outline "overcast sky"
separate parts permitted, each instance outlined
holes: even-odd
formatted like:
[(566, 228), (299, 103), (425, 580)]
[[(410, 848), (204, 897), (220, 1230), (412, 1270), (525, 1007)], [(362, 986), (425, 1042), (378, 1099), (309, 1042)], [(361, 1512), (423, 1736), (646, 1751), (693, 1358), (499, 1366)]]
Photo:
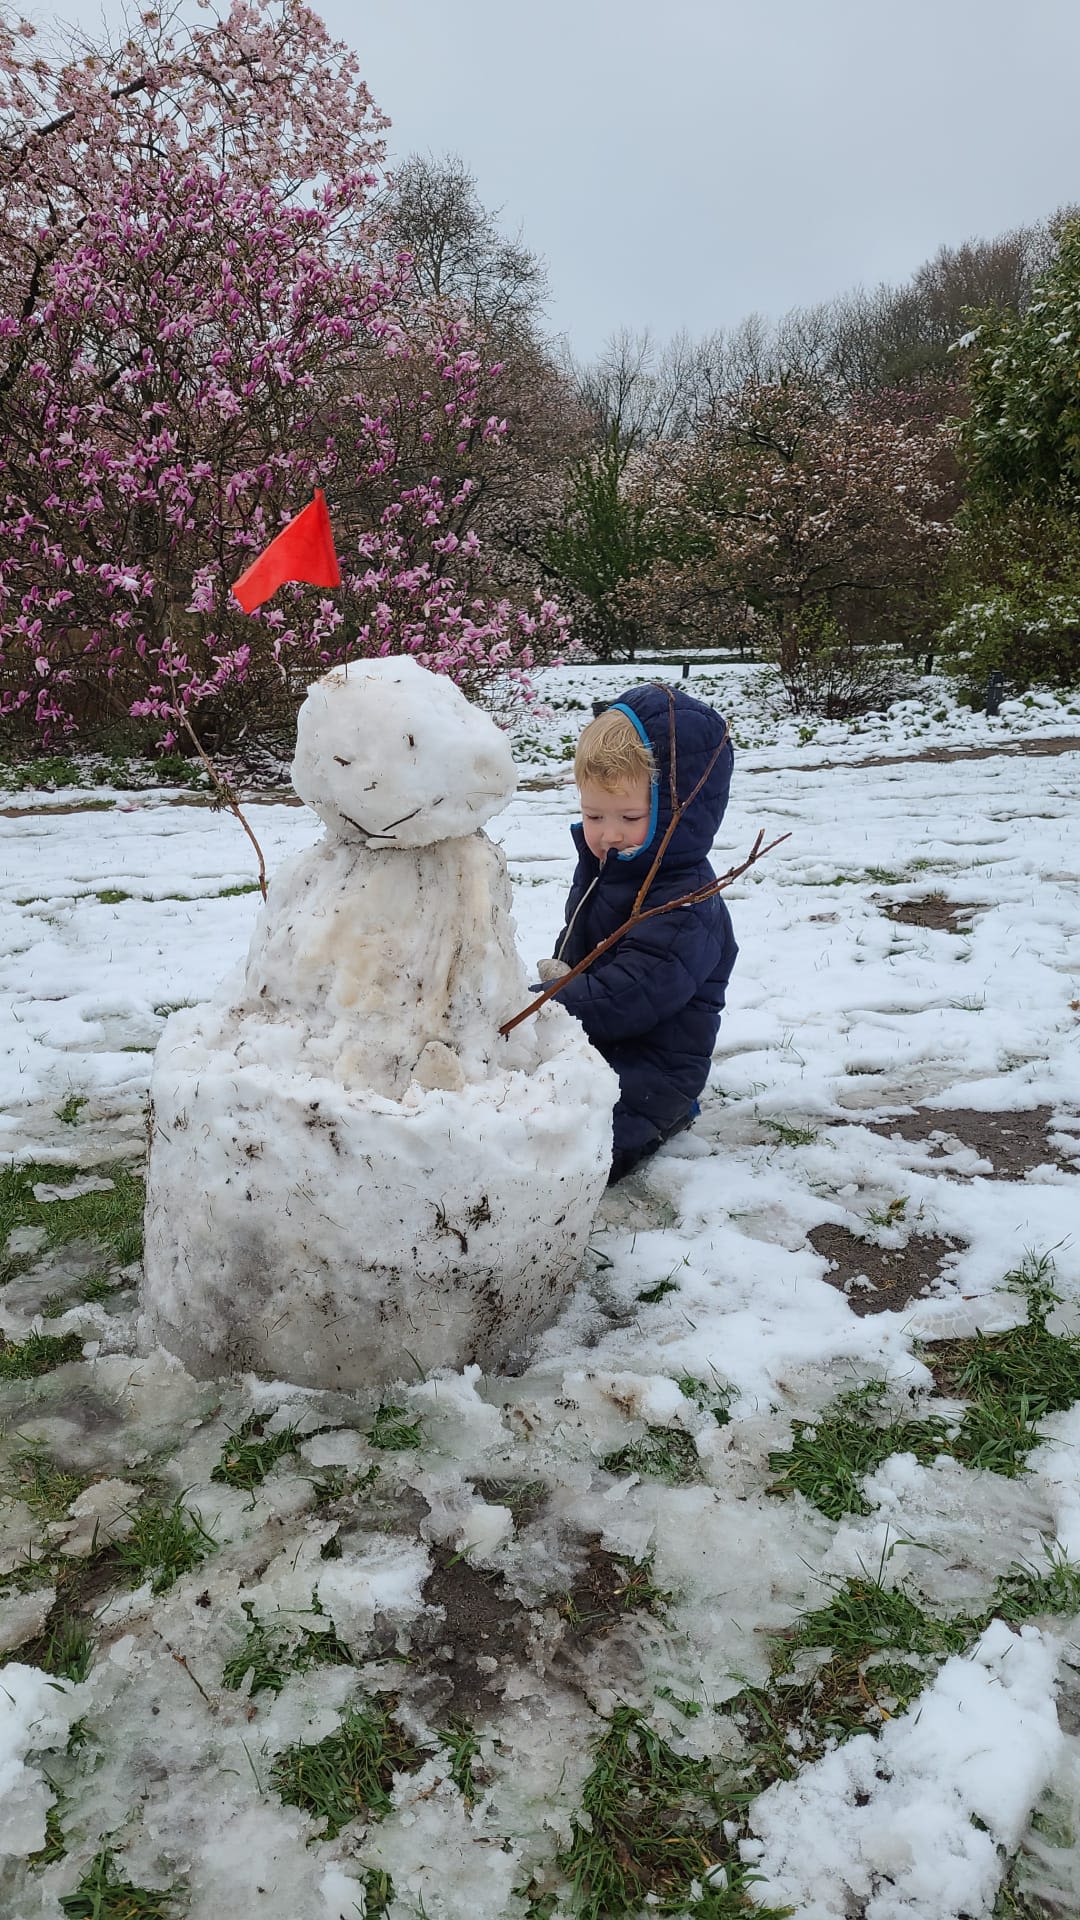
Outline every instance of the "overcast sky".
[[(584, 358), (620, 326), (697, 334), (734, 324), (755, 309), (770, 317), (862, 285), (902, 281), (942, 244), (993, 235), (1080, 199), (1080, 0), (320, 0), (314, 2), (333, 32), (357, 48), (374, 99), (391, 116), (390, 154), (458, 152), (477, 179), (481, 198), (547, 260), (551, 285), (550, 324)], [(101, 13), (100, 0), (69, 0), (55, 11), (90, 28)]]

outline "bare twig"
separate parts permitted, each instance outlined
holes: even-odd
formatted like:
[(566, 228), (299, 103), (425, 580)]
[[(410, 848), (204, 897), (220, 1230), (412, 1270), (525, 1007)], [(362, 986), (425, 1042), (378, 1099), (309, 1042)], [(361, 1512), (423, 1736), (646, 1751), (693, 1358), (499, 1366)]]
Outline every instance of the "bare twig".
[(267, 883), (265, 859), (260, 845), (242, 809), (235, 789), (221, 775), (203, 746), (186, 711), (180, 710), (180, 719), (195, 748), (211, 782), (222, 803), (236, 817), (252, 845), (258, 862), (258, 883), (263, 902), (267, 897)]
[(700, 904), (724, 890), (765, 855), (791, 836), (787, 832), (763, 846), (763, 830), (758, 835), (746, 859), (718, 878), (660, 905), (641, 911), (633, 910), (627, 921), (597, 945), (566, 974), (550, 984), (525, 1007), (499, 1028), (500, 1035), (506, 1037), (520, 1024), (533, 1015), (572, 981), (583, 973), (605, 952), (628, 933), (649, 919), (684, 907)]

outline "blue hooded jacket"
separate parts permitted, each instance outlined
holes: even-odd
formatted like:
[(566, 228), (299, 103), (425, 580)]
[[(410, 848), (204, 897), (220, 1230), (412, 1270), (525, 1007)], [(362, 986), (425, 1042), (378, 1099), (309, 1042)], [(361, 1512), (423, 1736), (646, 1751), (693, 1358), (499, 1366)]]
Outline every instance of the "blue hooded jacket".
[[(706, 1081), (737, 948), (726, 903), (720, 895), (652, 917), (624, 936), (558, 995), (560, 1003), (580, 1020), (588, 1036), (618, 1075), (621, 1093), (614, 1115), (614, 1154), (637, 1156), (648, 1152), (684, 1120)], [(572, 966), (629, 918), (636, 897), (671, 819), (671, 703), (674, 699), (677, 798), (686, 801), (723, 740), (722, 748), (703, 786), (675, 829), (643, 906), (653, 908), (715, 879), (708, 856), (727, 803), (734, 754), (720, 715), (680, 689), (645, 684), (612, 704), (631, 719), (655, 760), (649, 831), (640, 849), (609, 855), (603, 864), (588, 850), (580, 822), (571, 828), (579, 855), (557, 956)]]

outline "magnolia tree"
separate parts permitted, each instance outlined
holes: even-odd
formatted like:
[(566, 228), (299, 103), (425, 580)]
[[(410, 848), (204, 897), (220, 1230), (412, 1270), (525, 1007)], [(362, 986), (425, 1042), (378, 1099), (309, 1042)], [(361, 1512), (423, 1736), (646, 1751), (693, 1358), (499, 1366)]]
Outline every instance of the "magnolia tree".
[(718, 402), (690, 445), (660, 448), (642, 476), (660, 548), (667, 539), (672, 555), (623, 590), (640, 619), (672, 637), (704, 642), (751, 640), (775, 657), (793, 705), (849, 712), (890, 694), (898, 647), (919, 638), (948, 544), (954, 486), (949, 429), (935, 424), (919, 430), (876, 409), (789, 382), (770, 385), (752, 382)]
[[(195, 708), (217, 738), (244, 712), (271, 713), (290, 689), (349, 652), (407, 652), (472, 685), (528, 665), (562, 639), (565, 624), (552, 602), (500, 592), (471, 523), (476, 485), (468, 466), (505, 435), (493, 366), (444, 307), (425, 309), (408, 290), (408, 261), (394, 255), (371, 211), (383, 153), (382, 126), (351, 54), (299, 0), (236, 0), (225, 15), (189, 29), (148, 12), (123, 46), (44, 59), (29, 27), (0, 26), (0, 712), (45, 736), (108, 717), (150, 718), (166, 736)], [(337, 599), (290, 588), (262, 615), (244, 616), (228, 592), (231, 581), (319, 484), (327, 490), (345, 582)]]

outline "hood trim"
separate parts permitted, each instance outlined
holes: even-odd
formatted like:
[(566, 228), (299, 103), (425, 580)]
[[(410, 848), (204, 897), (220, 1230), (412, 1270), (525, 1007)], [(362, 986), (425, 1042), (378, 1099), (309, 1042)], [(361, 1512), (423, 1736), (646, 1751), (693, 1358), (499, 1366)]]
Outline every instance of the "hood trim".
[[(654, 770), (650, 785), (650, 815), (647, 836), (638, 847), (618, 852), (616, 857), (620, 860), (632, 860), (647, 851), (655, 838), (659, 811), (659, 773)], [(655, 768), (655, 755), (650, 738), (640, 718), (630, 706), (620, 701), (612, 702), (609, 710), (618, 712), (630, 720), (650, 756)]]

